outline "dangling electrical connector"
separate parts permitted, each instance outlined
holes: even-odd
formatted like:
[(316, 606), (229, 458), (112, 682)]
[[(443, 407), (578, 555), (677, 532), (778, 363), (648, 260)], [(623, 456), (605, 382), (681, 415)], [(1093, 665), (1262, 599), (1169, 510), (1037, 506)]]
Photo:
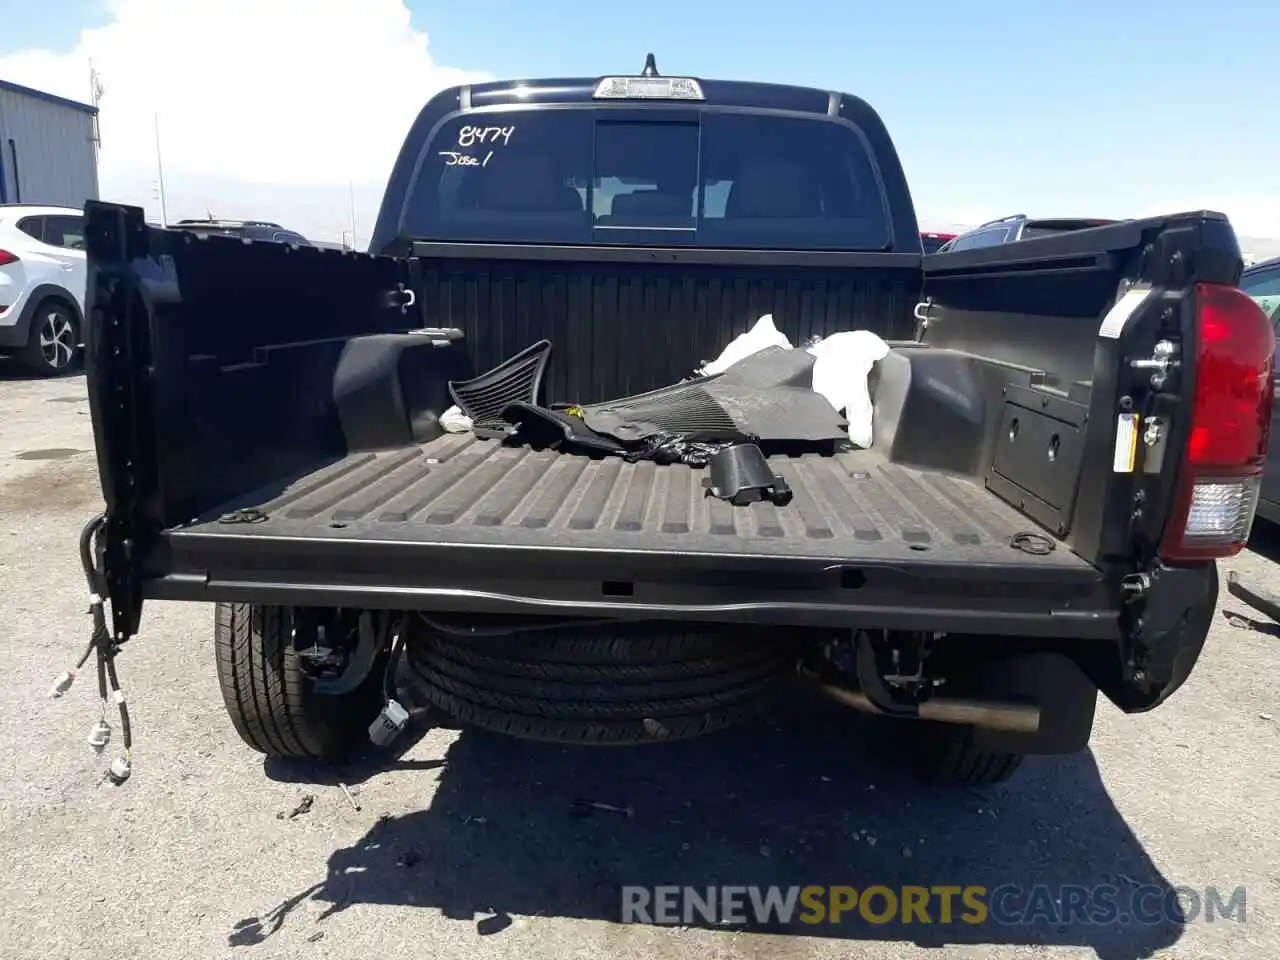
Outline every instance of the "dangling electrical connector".
[(111, 727), (104, 718), (97, 721), (91, 729), (87, 742), (96, 754), (101, 754), (111, 739)]
[(377, 746), (387, 746), (396, 739), (407, 724), (409, 717), (408, 711), (395, 700), (390, 700), (384, 706), (379, 715), (371, 725), (369, 729), (370, 740)]
[(122, 756), (113, 760), (107, 772), (107, 778), (116, 786), (122, 785), (131, 775), (131, 760), (126, 756)]
[(397, 701), (397, 692), (396, 675), (404, 645), (404, 638), (398, 624), (389, 628), (391, 634), (390, 641), (391, 647), (384, 673), (383, 684), (384, 705), (378, 716), (370, 726), (368, 732), (371, 742), (380, 747), (385, 747), (392, 743), (406, 727), (409, 719), (409, 711)]

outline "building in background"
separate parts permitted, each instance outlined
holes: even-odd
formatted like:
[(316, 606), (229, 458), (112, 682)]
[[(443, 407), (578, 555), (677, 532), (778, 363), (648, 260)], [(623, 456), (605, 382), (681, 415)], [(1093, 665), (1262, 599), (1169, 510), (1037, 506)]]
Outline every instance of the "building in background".
[(98, 198), (97, 141), (97, 108), (0, 79), (0, 203), (81, 207), (87, 200)]

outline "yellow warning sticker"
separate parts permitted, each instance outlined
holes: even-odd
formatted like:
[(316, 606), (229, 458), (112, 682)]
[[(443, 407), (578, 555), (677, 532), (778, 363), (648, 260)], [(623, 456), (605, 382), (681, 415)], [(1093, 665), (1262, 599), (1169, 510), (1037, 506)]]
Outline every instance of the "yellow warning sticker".
[(1138, 440), (1139, 413), (1119, 413), (1113, 459), (1113, 473), (1132, 473), (1135, 469)]

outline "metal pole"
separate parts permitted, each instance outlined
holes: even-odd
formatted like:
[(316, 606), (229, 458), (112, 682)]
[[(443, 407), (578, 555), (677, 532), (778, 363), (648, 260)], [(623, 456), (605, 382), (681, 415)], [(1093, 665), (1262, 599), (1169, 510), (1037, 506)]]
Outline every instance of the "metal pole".
[(349, 188), (349, 211), (350, 217), (351, 246), (354, 251), (357, 243), (356, 233), (356, 223), (354, 197), (353, 181), (349, 178), (348, 184)]
[(167, 211), (161, 151), (158, 115), (158, 111), (153, 114), (156, 156), (159, 179), (159, 194), (161, 226), (167, 229)]

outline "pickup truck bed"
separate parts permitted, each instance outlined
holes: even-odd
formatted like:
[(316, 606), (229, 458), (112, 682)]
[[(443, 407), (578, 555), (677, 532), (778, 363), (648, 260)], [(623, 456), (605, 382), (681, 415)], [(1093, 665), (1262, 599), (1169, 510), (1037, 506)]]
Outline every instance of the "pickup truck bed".
[[(914, 210), (891, 138), (867, 103), (840, 92), (647, 76), (446, 89), (419, 113), (392, 172), (368, 256), (153, 230), (139, 207), (88, 205), (88, 385), (106, 512), (87, 526), (80, 544), (92, 592), (111, 601), (111, 653), (138, 632), (144, 599), (217, 602), (214, 638), (224, 699), (241, 738), (266, 755), (341, 759), (360, 741), (389, 742), (406, 719), (391, 690), (401, 651), (421, 682), (424, 700), (470, 726), (561, 743), (654, 742), (719, 730), (766, 710), (793, 670), (853, 708), (926, 721), (910, 749), (926, 776), (972, 784), (1004, 780), (1026, 753), (1072, 753), (1088, 744), (1098, 689), (1128, 713), (1152, 709), (1183, 684), (1203, 648), (1217, 599), (1216, 559), (1239, 551), (1250, 525), (1272, 380), (1274, 332), (1238, 289), (1239, 244), (1220, 214), (1187, 212), (922, 259)], [(794, 347), (851, 330), (878, 334), (892, 347), (867, 376), (874, 438), (867, 451), (776, 460), (795, 495), (786, 506), (732, 507), (704, 496), (702, 470), (529, 450), (443, 431), (456, 388), (544, 340), (554, 352), (528, 385), (535, 403), (588, 406), (678, 384), (766, 313)]]
[[(1091, 581), (1098, 571), (1062, 545), (1042, 556), (1012, 548), (1011, 537), (1036, 529), (1025, 518), (966, 478), (890, 464), (872, 449), (831, 456), (773, 457), (771, 466), (791, 484), (795, 499), (783, 510), (767, 502), (739, 508), (703, 494), (702, 480), (708, 472), (683, 466), (586, 457), (512, 447), (466, 435), (446, 435), (431, 442), (390, 451), (355, 453), (281, 487), (257, 491), (217, 510), (219, 516), (250, 507), (267, 516), (263, 521), (233, 526), (237, 537), (301, 538), (346, 541), (353, 548), (393, 541), (430, 545), (453, 544), (717, 554), (722, 553), (817, 557), (834, 561), (928, 562), (1020, 570), (1053, 568), (1057, 577), (1072, 569)], [(174, 535), (183, 538), (227, 534), (230, 525), (215, 518), (191, 526)]]

